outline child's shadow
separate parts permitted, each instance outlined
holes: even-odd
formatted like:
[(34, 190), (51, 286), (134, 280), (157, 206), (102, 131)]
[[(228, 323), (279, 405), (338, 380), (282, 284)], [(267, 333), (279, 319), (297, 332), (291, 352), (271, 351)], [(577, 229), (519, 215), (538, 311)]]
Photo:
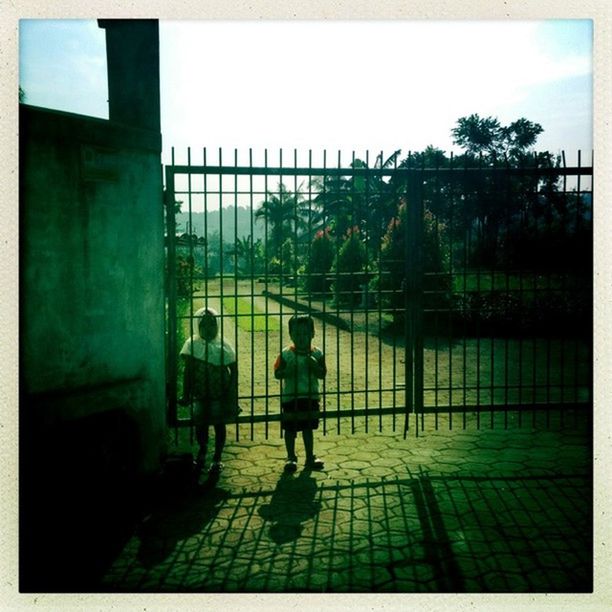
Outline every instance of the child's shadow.
[(305, 470), (296, 477), (290, 474), (283, 473), (278, 482), (269, 504), (262, 505), (258, 510), (259, 515), (265, 520), (271, 522), (270, 531), (270, 536), (275, 543), (282, 544), (295, 540), (300, 537), (303, 530), (302, 523), (315, 517), (320, 510), (321, 504), (314, 499), (317, 491), (316, 479), (312, 478), (309, 471)]
[(228, 496), (226, 491), (215, 486), (216, 481), (211, 479), (205, 486), (194, 487), (158, 505), (155, 509), (139, 527), (137, 534), (140, 539), (140, 545), (138, 553), (138, 560), (146, 567), (152, 567), (164, 561), (175, 549), (178, 542), (200, 532), (208, 522), (213, 521)]

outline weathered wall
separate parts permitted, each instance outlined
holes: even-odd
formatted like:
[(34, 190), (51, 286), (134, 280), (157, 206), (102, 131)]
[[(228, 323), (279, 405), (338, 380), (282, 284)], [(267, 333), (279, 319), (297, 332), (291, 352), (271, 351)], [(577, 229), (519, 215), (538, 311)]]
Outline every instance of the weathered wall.
[(164, 317), (164, 246), (159, 133), (95, 119), (23, 106), (20, 117), (20, 316), (20, 588), (24, 591), (79, 591), (92, 589), (137, 521), (152, 475), (159, 469), (166, 441)]
[(82, 591), (96, 588), (101, 575), (143, 514), (164, 454), (166, 438), (164, 308), (164, 259), (159, 110), (158, 25), (155, 20), (107, 20), (99, 24), (106, 29), (109, 93), (109, 121), (25, 106), (20, 109), (20, 460), (20, 587), (22, 591)]
[(140, 440), (139, 467), (148, 472), (158, 467), (165, 431), (164, 305), (163, 296), (163, 225), (159, 134), (95, 119), (25, 107), (21, 116), (21, 271), (22, 291), (21, 362), (24, 408), (35, 419), (48, 425), (118, 408), (136, 422)]

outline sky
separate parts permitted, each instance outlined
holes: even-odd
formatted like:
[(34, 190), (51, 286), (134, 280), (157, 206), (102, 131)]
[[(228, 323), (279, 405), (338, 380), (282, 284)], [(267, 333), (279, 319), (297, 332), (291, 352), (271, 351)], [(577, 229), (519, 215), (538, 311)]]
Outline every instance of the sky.
[[(173, 146), (177, 163), (185, 163), (187, 147), (191, 147), (194, 164), (206, 146), (209, 162), (221, 146), (224, 160), (234, 162), (234, 149), (239, 149), (238, 163), (245, 162), (251, 147), (256, 165), (267, 148), (271, 164), (282, 147), (284, 161), (292, 160), (296, 148), (299, 162), (306, 160), (311, 149), (315, 165), (324, 148), (329, 159), (360, 157), (401, 149), (404, 154), (432, 145), (448, 152), (457, 150), (450, 132), (460, 117), (474, 114), (497, 117), (504, 126), (522, 116), (544, 127), (535, 149), (565, 152), (569, 165), (575, 162), (578, 148), (588, 162), (593, 145), (592, 124), (592, 22), (588, 20), (498, 21), (400, 21), (233, 21), (160, 21), (160, 70), (163, 161), (168, 164)], [(20, 83), (30, 104), (108, 119), (105, 44), (104, 32), (94, 20), (20, 20)]]

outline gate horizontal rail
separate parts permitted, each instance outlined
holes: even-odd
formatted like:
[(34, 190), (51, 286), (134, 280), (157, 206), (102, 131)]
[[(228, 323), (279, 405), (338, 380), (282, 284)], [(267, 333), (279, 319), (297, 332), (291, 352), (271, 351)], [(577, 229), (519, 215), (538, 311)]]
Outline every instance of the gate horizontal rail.
[(328, 175), (333, 177), (352, 176), (364, 177), (371, 176), (393, 176), (408, 177), (414, 175), (428, 176), (432, 175), (441, 176), (446, 180), (453, 177), (460, 178), (462, 174), (493, 175), (555, 177), (560, 176), (592, 176), (592, 168), (579, 166), (559, 168), (537, 167), (521, 168), (503, 167), (463, 168), (459, 166), (452, 168), (348, 168), (326, 167), (301, 168), (297, 167), (262, 167), (240, 166), (176, 165), (172, 167), (175, 174), (194, 175), (200, 175), (273, 176), (300, 176), (304, 177)]
[[(421, 412), (410, 413), (410, 417), (417, 419), (424, 415), (474, 415), (479, 413), (483, 415), (510, 413), (528, 415), (534, 417), (535, 413), (550, 412), (566, 412), (573, 411), (577, 413), (593, 410), (589, 403), (566, 403), (545, 403), (521, 406), (513, 405), (508, 406), (492, 405), (444, 406), (424, 406)], [(331, 410), (322, 412), (321, 417), (329, 420), (362, 417), (376, 418), (382, 416), (405, 416), (405, 413), (400, 413), (396, 407), (389, 407), (385, 408)], [(231, 423), (236, 424), (246, 424), (280, 422), (282, 418), (280, 413), (240, 416)], [(174, 425), (178, 427), (190, 427), (194, 424), (190, 418), (176, 419)]]

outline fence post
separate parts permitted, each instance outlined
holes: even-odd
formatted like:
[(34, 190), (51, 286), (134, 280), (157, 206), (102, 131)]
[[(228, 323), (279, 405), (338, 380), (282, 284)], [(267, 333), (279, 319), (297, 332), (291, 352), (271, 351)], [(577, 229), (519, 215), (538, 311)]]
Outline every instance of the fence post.
[(423, 420), (423, 318), (422, 314), (423, 302), (423, 205), (421, 189), (422, 181), (422, 171), (412, 170), (407, 173), (406, 192), (405, 264), (404, 293), (405, 316), (405, 383), (406, 409), (404, 435), (408, 429), (410, 414), (415, 413), (416, 436), (419, 430), (418, 414)]
[(164, 194), (164, 198), (166, 217), (166, 265), (167, 309), (166, 313), (167, 325), (166, 351), (167, 377), (166, 391), (167, 395), (167, 417), (169, 425), (175, 426), (178, 420), (177, 409), (177, 335), (176, 331), (177, 323), (177, 290), (176, 267), (176, 234), (174, 173), (172, 167), (166, 167), (166, 188)]

